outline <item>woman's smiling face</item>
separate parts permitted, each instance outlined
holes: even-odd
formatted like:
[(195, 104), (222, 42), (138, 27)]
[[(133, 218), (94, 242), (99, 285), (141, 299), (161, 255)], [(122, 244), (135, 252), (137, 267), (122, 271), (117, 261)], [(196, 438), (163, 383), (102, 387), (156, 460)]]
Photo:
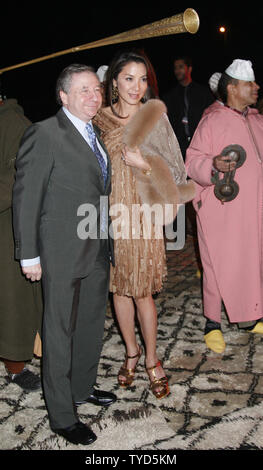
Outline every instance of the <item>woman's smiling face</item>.
[(145, 94), (148, 87), (147, 76), (147, 71), (145, 66), (143, 63), (131, 62), (126, 64), (122, 70), (119, 74), (116, 80), (113, 81), (114, 86), (117, 86), (119, 95), (119, 100), (123, 101), (127, 104), (131, 105), (135, 105), (139, 103)]

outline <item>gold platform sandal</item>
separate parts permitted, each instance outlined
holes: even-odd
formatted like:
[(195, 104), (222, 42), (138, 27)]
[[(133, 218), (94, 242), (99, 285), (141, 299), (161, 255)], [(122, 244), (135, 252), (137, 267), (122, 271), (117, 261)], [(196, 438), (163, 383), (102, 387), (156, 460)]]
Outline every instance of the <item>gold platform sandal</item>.
[[(162, 365), (160, 361), (159, 361), (152, 367), (146, 368), (147, 373), (148, 373), (150, 380), (151, 381), (150, 388), (152, 392), (157, 399), (161, 399), (169, 395), (170, 393), (169, 385), (168, 384), (168, 380), (166, 376), (159, 378), (156, 377), (156, 374), (155, 369)], [(154, 378), (152, 381), (149, 372), (151, 373)]]
[[(140, 347), (138, 348), (138, 352), (135, 356), (130, 356), (126, 355), (125, 362), (125, 363), (120, 369), (118, 375), (118, 382), (121, 387), (126, 387), (131, 386), (132, 382), (133, 383), (135, 372), (136, 367), (142, 354), (142, 348)], [(128, 359), (136, 359), (134, 358), (138, 357), (138, 359), (134, 368), (129, 368), (128, 370), (127, 365)], [(126, 378), (124, 379), (119, 377), (122, 376)]]

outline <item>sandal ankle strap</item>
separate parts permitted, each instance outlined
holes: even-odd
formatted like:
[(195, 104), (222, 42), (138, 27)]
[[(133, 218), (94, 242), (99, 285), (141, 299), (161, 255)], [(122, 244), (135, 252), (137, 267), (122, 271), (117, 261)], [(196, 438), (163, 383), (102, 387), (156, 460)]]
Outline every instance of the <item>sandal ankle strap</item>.
[(141, 348), (139, 347), (137, 354), (133, 356), (126, 355), (126, 358), (129, 359), (133, 359), (137, 357), (141, 356), (142, 352)]
[(155, 365), (151, 367), (147, 367), (146, 370), (148, 371), (149, 369), (149, 371), (153, 370), (158, 367), (161, 366), (162, 366), (162, 364), (160, 360), (155, 364)]

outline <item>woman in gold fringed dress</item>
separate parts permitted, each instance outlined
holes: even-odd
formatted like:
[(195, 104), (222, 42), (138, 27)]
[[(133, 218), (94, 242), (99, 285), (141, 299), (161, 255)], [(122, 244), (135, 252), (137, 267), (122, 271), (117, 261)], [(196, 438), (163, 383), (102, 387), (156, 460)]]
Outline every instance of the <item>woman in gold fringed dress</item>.
[[(108, 70), (108, 93), (110, 106), (100, 110), (94, 121), (101, 131), (101, 136), (110, 155), (112, 167), (112, 191), (110, 199), (110, 212), (112, 220), (114, 242), (115, 264), (111, 271), (110, 290), (113, 294), (113, 300), (117, 318), (126, 346), (126, 359), (118, 374), (119, 384), (124, 387), (130, 386), (133, 381), (136, 365), (142, 353), (142, 349), (137, 343), (135, 331), (135, 303), (142, 334), (145, 342), (146, 360), (146, 367), (150, 380), (152, 393), (158, 398), (162, 398), (169, 394), (168, 382), (156, 352), (157, 314), (152, 294), (160, 292), (167, 273), (162, 224), (156, 237), (156, 226), (151, 223), (147, 233), (143, 212), (138, 210), (143, 202), (153, 203), (148, 196), (157, 189), (162, 194), (171, 178), (170, 199), (173, 205), (182, 200), (177, 184), (186, 186), (186, 174), (178, 143), (164, 111), (165, 107), (160, 100), (151, 100), (146, 104), (142, 104), (148, 88), (147, 75), (147, 62), (142, 55), (131, 52), (124, 52), (114, 59)], [(187, 200), (193, 199), (192, 189)]]

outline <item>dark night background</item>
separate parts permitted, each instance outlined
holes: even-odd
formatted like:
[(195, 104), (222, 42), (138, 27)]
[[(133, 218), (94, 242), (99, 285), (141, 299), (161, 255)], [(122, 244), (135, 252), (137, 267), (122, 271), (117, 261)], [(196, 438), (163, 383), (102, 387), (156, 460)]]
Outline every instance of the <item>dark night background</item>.
[[(42, 62), (3, 73), (0, 77), (5, 95), (9, 98), (16, 98), (23, 107), (28, 118), (34, 121), (43, 119), (57, 111), (54, 89), (57, 76), (64, 67), (74, 62), (85, 63), (94, 66), (96, 70), (101, 64), (108, 64), (115, 53), (120, 49), (135, 47), (143, 49), (150, 59), (155, 69), (161, 96), (175, 81), (172, 69), (174, 56), (183, 53), (191, 56), (193, 61), (193, 79), (200, 83), (206, 83), (211, 75), (217, 71), (222, 71), (236, 58), (252, 60), (257, 82), (263, 89), (262, 29), (263, 25), (263, 5), (251, 4), (251, 10), (249, 3), (230, 2), (207, 3), (200, 6), (200, 2), (158, 2), (152, 3), (129, 1), (118, 3), (108, 2), (105, 6), (101, 3), (81, 2), (64, 3), (54, 1), (53, 3), (41, 2), (31, 4), (27, 2), (2, 4), (1, 9), (0, 41), (1, 47), (0, 68), (15, 64), (104, 38), (134, 28), (183, 12), (187, 8), (195, 8), (201, 21), (199, 31), (194, 35), (186, 33), (108, 46), (65, 55)], [(226, 36), (218, 33), (219, 25), (224, 25), (227, 29)], [(260, 97), (263, 96), (263, 90), (260, 90)]]

